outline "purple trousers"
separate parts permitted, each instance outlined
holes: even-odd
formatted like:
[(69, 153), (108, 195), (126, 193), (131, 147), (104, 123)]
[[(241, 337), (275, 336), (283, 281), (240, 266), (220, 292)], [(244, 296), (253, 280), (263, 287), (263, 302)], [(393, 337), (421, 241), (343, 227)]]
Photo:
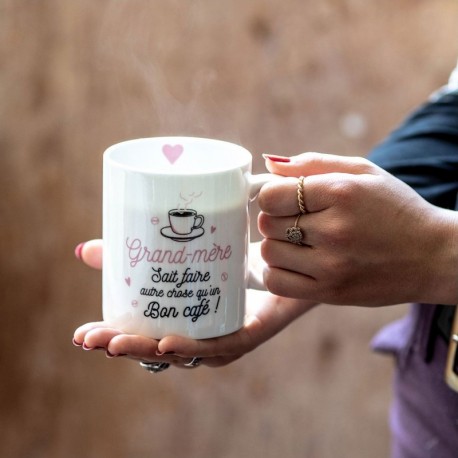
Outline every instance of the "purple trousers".
[(449, 388), (444, 378), (448, 344), (442, 336), (435, 332), (433, 322), (436, 306), (423, 304), (414, 304), (406, 317), (383, 328), (373, 339), (374, 350), (394, 354), (396, 361), (393, 400), (390, 417), (390, 423), (392, 434), (392, 458), (458, 458), (458, 393)]

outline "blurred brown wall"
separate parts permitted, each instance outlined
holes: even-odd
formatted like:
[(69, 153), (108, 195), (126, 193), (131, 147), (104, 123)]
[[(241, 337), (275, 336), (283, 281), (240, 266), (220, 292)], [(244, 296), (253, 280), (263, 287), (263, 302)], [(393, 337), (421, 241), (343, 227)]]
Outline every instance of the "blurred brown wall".
[(100, 319), (100, 275), (82, 266), (73, 257), (73, 247), (80, 241), (101, 236), (101, 154), (107, 146), (123, 139), (146, 136), (187, 134), (220, 138), (243, 144), (256, 155), (255, 171), (263, 171), (260, 153), (294, 154), (311, 149), (349, 155), (363, 155), (433, 90), (444, 83), (458, 53), (457, 33), (458, 5), (454, 0), (392, 0), (381, 2), (358, 0), (193, 0), (0, 0), (0, 240), (1, 254), (0, 381), (0, 457), (113, 457), (299, 457), (387, 457), (389, 446), (387, 418), (392, 362), (369, 351), (369, 340), (379, 327), (404, 312), (404, 307), (375, 310), (322, 306), (297, 322), (279, 336), (231, 366), (217, 370), (170, 371), (152, 377), (131, 361), (105, 359), (104, 354), (84, 352), (71, 346), (72, 330), (83, 322)]

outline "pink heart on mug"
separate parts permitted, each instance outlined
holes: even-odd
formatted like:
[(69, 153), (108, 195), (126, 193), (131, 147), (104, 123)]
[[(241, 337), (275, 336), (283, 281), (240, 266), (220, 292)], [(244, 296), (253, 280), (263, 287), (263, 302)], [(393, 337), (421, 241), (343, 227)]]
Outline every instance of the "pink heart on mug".
[(171, 164), (173, 165), (176, 161), (182, 154), (184, 149), (182, 145), (171, 145), (167, 144), (162, 147), (162, 151), (164, 155)]
[(131, 283), (131, 279), (130, 277), (126, 277), (125, 280), (126, 284), (130, 287)]

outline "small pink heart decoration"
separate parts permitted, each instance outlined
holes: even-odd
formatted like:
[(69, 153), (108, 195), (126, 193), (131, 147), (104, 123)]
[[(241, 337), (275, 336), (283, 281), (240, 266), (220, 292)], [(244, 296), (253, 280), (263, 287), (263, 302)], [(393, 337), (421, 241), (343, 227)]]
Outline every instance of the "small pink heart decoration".
[(182, 154), (184, 149), (182, 145), (171, 145), (167, 144), (162, 147), (162, 151), (164, 155), (171, 164), (173, 165)]
[(216, 227), (212, 225), (211, 227), (211, 231), (212, 235), (216, 230)]
[(131, 283), (131, 279), (130, 277), (126, 277), (125, 280), (126, 284), (130, 287)]

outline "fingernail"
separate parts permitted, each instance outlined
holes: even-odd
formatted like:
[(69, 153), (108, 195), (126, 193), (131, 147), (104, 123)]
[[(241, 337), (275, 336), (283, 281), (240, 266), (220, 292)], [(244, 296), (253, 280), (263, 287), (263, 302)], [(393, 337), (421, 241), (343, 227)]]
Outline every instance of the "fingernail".
[(106, 357), (109, 358), (114, 358), (124, 356), (126, 356), (126, 354), (114, 354), (110, 353), (107, 349), (106, 351)]
[(274, 162), (284, 163), (288, 163), (292, 160), (288, 157), (275, 155), (263, 154), (262, 155), (264, 158)]
[(103, 349), (105, 348), (103, 347), (98, 346), (94, 347), (90, 347), (86, 345), (87, 344), (83, 342), (82, 346), (83, 350), (88, 351)]
[(169, 355), (173, 355), (174, 353), (173, 351), (163, 352), (157, 351), (155, 352), (157, 356)]
[(72, 341), (73, 345), (78, 346), (76, 347), (80, 347), (84, 344), (79, 343), (74, 339), (76, 338), (72, 338)]
[(85, 244), (85, 242), (81, 242), (83, 243), (78, 244), (75, 249), (74, 252), (75, 256), (78, 260), (82, 260), (82, 250)]

